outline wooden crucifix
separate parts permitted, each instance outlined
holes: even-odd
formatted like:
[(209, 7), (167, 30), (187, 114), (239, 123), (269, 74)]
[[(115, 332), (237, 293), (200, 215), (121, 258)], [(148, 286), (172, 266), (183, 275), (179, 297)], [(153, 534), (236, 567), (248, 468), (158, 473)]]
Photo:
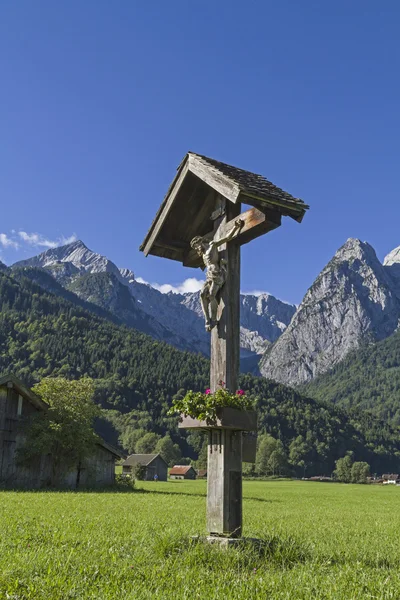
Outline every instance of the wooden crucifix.
[[(150, 229), (140, 249), (145, 253), (180, 261), (184, 266), (206, 268), (206, 280), (201, 293), (201, 297), (206, 329), (211, 332), (210, 388), (213, 393), (219, 386), (224, 386), (234, 394), (238, 386), (240, 342), (240, 246), (280, 226), (282, 216), (290, 216), (300, 223), (308, 207), (304, 202), (292, 196), (261, 176), (194, 153), (190, 152), (184, 158)], [(256, 424), (249, 414), (237, 415), (238, 411), (228, 410), (213, 427), (186, 417), (180, 427), (208, 430), (207, 529), (213, 537), (240, 537), (242, 530), (242, 432), (255, 430)], [(248, 210), (241, 212), (242, 203), (251, 206)]]
[(211, 353), (210, 388), (213, 393), (218, 387), (224, 386), (231, 391), (236, 391), (239, 370), (240, 336), (240, 246), (249, 241), (249, 237), (255, 238), (264, 233), (263, 228), (259, 227), (266, 221), (266, 215), (254, 208), (240, 214), (240, 203), (232, 205), (221, 196), (218, 200), (218, 209), (210, 216), (214, 221), (214, 230), (204, 236), (197, 236), (191, 240), (191, 246), (202, 259), (206, 270), (206, 280), (201, 291), (201, 300), (206, 330), (211, 332)]

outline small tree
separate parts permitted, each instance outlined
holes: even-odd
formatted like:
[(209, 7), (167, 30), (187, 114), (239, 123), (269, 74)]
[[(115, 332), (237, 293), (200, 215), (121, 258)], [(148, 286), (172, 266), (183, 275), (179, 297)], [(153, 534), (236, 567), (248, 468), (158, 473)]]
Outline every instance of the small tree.
[(99, 407), (93, 403), (94, 387), (93, 379), (87, 378), (71, 381), (59, 377), (57, 378), (45, 378), (32, 389), (49, 405), (48, 409), (32, 418), (25, 429), (25, 442), (18, 454), (19, 463), (27, 464), (43, 455), (51, 454), (51, 477), (50, 484), (54, 486), (60, 483), (67, 473), (75, 467), (77, 470), (76, 487), (79, 486), (81, 470), (85, 459), (94, 452), (98, 438), (93, 429), (94, 420), (100, 413)]
[(178, 463), (181, 458), (181, 452), (178, 444), (174, 444), (169, 434), (166, 435), (166, 436), (158, 440), (155, 448), (155, 452), (160, 454), (165, 461), (167, 462), (168, 466), (172, 466)]
[(146, 476), (147, 470), (147, 466), (138, 464), (134, 466), (133, 471), (133, 475), (134, 479), (139, 480), (144, 480)]
[(136, 444), (140, 438), (142, 438), (147, 432), (143, 429), (136, 429), (131, 426), (127, 426), (119, 437), (119, 441), (124, 449), (130, 454), (134, 453)]
[(193, 461), (193, 465), (194, 465), (196, 469), (202, 469), (207, 468), (208, 452), (208, 443), (207, 439), (204, 439), (199, 453), (196, 461)]
[(276, 450), (277, 446), (277, 440), (268, 434), (264, 434), (259, 437), (257, 450), (256, 457), (255, 469), (258, 475), (266, 475), (270, 472), (270, 468), (269, 461), (271, 454)]
[(287, 464), (287, 458), (281, 441), (277, 439), (276, 447), (270, 455), (267, 466), (270, 473), (275, 476), (276, 474), (281, 475), (286, 470)]
[(336, 468), (335, 469), (334, 474), (334, 478), (342, 482), (349, 483), (352, 477), (351, 470), (352, 472), (353, 459), (349, 454), (344, 457), (339, 459), (335, 463)]
[(309, 463), (308, 459), (310, 452), (310, 446), (306, 440), (304, 440), (303, 436), (299, 435), (299, 436), (291, 441), (289, 448), (289, 461), (291, 465), (305, 477), (306, 470)]
[(136, 442), (135, 449), (136, 454), (150, 454), (154, 452), (157, 444), (161, 436), (155, 433), (148, 432)]
[(354, 462), (351, 468), (351, 482), (354, 483), (365, 484), (370, 473), (370, 466), (365, 462)]

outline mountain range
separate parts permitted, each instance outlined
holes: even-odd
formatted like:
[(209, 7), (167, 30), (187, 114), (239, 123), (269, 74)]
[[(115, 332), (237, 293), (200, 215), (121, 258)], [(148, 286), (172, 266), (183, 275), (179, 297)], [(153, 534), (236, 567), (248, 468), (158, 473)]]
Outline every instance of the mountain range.
[[(209, 335), (205, 330), (199, 292), (182, 294), (169, 293), (164, 294), (150, 285), (137, 281), (132, 271), (125, 268), (120, 269), (109, 259), (88, 249), (81, 240), (64, 246), (48, 250), (32, 258), (15, 263), (12, 268), (30, 270), (30, 278), (41, 278), (36, 269), (44, 270), (66, 289), (73, 292), (85, 301), (95, 304), (112, 313), (128, 325), (150, 334), (158, 340), (165, 341), (181, 349), (209, 355)], [(241, 295), (241, 356), (245, 358), (262, 354), (268, 346), (280, 336), (287, 326), (296, 310), (295, 306), (281, 301), (269, 294), (255, 295)]]
[[(293, 386), (304, 385), (329, 371), (358, 349), (384, 340), (396, 332), (400, 318), (400, 246), (389, 253), (381, 264), (370, 244), (351, 237), (336, 253), (309, 288), (299, 307), (281, 301), (270, 294), (252, 295), (241, 295), (241, 357), (248, 370), (261, 373), (266, 378)], [(119, 321), (180, 349), (209, 355), (209, 335), (205, 332), (199, 292), (182, 294), (163, 293), (148, 284), (137, 281), (132, 270), (118, 267), (107, 258), (88, 249), (81, 240), (68, 245), (48, 250), (32, 258), (14, 263), (12, 270), (23, 270), (24, 274), (54, 293), (60, 293), (61, 289), (75, 294), (81, 299), (106, 311)], [(54, 290), (54, 283), (60, 285), (58, 292)]]

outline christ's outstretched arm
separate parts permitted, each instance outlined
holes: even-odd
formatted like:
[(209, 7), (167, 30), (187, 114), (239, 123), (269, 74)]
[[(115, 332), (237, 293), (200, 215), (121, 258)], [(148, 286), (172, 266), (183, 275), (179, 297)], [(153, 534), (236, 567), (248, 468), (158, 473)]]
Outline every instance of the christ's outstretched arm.
[(236, 219), (235, 224), (229, 233), (224, 237), (218, 240), (214, 241), (211, 242), (211, 244), (217, 247), (218, 247), (223, 244), (229, 242), (239, 231), (243, 226), (245, 222), (241, 219)]

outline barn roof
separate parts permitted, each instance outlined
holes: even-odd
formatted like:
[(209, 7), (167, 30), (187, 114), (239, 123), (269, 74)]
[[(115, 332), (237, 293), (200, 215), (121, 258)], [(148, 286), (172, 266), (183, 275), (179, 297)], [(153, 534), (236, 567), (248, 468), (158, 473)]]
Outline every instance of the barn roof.
[(192, 152), (188, 152), (179, 166), (175, 177), (140, 248), (146, 255), (151, 254), (177, 260), (189, 266), (199, 266), (185, 261), (190, 250), (190, 241), (196, 235), (204, 235), (213, 230), (212, 214), (215, 210), (218, 196), (222, 196), (234, 204), (242, 202), (250, 205), (264, 212), (268, 212), (274, 217), (289, 216), (300, 223), (308, 207), (302, 200), (284, 191), (262, 176)]
[(117, 457), (121, 459), (121, 458), (125, 458), (126, 454), (125, 456), (120, 450), (108, 443), (100, 437), (99, 438), (98, 445), (99, 445), (112, 454)]
[(47, 410), (49, 405), (45, 402), (28, 387), (20, 380), (16, 376), (12, 374), (5, 374), (0, 377), (0, 387), (8, 384), (12, 384), (12, 386), (21, 396), (25, 398), (39, 410)]
[(190, 471), (193, 467), (189, 465), (190, 466), (184, 465), (175, 465), (174, 467), (170, 469), (169, 474), (172, 475), (184, 475)]
[(158, 457), (165, 462), (160, 454), (131, 454), (122, 464), (122, 466), (137, 466), (135, 465), (148, 466), (156, 458)]

